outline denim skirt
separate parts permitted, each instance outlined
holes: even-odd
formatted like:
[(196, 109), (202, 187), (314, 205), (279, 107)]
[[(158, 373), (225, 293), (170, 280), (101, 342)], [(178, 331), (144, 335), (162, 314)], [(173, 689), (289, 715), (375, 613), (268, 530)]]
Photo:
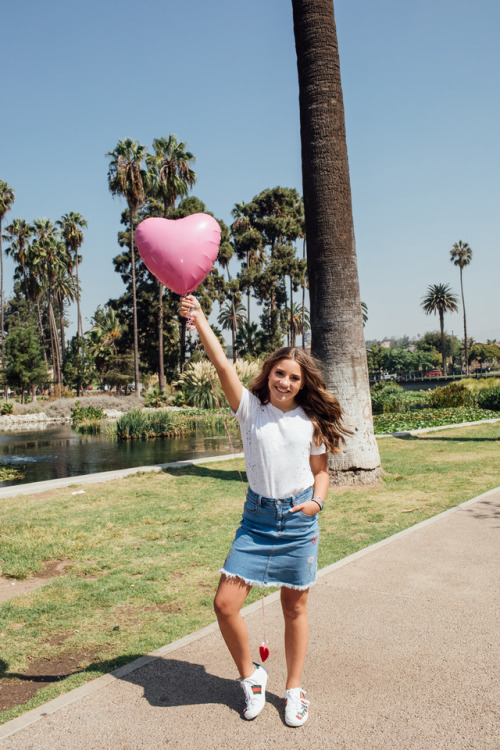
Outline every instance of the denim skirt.
[(229, 553), (220, 572), (229, 578), (239, 578), (249, 585), (265, 587), (287, 587), (300, 590), (306, 590), (316, 582), (319, 533), (317, 514), (310, 516), (298, 511), (290, 514), (290, 509), (312, 498), (312, 487), (297, 495), (282, 499), (273, 499), (264, 497), (248, 489), (241, 522)]

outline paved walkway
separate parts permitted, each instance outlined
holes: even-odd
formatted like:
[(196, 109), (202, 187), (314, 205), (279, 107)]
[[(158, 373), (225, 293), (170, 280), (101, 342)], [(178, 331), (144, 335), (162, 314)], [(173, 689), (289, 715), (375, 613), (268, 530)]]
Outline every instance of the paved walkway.
[[(268, 704), (254, 723), (240, 718), (242, 699), (234, 668), (215, 624), (65, 695), (0, 727), (0, 750), (156, 750), (160, 748), (191, 750), (268, 750), (273, 747), (288, 750), (500, 750), (500, 670), (499, 647), (500, 597), (500, 487), (345, 559), (321, 571), (320, 578), (310, 595), (311, 640), (303, 685), (311, 702), (310, 719), (304, 727), (291, 729), (284, 724), (283, 693), (285, 674), (279, 594), (266, 599), (266, 632), (270, 646)], [(245, 616), (256, 653), (262, 636), (260, 602), (246, 607)]]

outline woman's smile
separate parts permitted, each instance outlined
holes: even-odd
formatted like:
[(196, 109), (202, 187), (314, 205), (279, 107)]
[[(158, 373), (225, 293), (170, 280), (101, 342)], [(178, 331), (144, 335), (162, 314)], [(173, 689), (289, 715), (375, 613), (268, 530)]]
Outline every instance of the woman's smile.
[(300, 366), (295, 360), (287, 359), (283, 359), (276, 364), (269, 374), (268, 383), (271, 404), (284, 411), (288, 411), (297, 407), (295, 399), (303, 384), (302, 371)]

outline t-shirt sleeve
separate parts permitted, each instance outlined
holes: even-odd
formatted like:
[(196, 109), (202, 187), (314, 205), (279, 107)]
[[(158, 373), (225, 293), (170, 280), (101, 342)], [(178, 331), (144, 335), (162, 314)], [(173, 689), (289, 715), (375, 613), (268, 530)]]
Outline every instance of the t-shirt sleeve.
[(326, 448), (324, 444), (319, 445), (318, 447), (313, 441), (312, 444), (310, 454), (313, 455), (320, 455), (325, 453), (326, 452)]
[(243, 386), (240, 402), (237, 410), (235, 411), (231, 408), (231, 412), (237, 419), (239, 423), (244, 422), (248, 419), (250, 412), (250, 394), (248, 390)]

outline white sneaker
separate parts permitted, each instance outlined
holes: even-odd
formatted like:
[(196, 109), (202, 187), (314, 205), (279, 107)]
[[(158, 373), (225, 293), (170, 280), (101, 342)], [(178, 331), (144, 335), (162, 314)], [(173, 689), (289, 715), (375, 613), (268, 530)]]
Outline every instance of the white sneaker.
[(286, 690), (285, 697), (286, 702), (285, 715), (286, 724), (293, 727), (297, 727), (302, 725), (307, 721), (309, 701), (304, 699), (305, 692), (300, 688), (294, 688)]
[(245, 719), (250, 720), (254, 719), (262, 710), (265, 704), (265, 692), (268, 675), (267, 669), (259, 665), (255, 665), (256, 669), (250, 677), (246, 678), (240, 682), (245, 695), (246, 707), (243, 711), (243, 715)]

